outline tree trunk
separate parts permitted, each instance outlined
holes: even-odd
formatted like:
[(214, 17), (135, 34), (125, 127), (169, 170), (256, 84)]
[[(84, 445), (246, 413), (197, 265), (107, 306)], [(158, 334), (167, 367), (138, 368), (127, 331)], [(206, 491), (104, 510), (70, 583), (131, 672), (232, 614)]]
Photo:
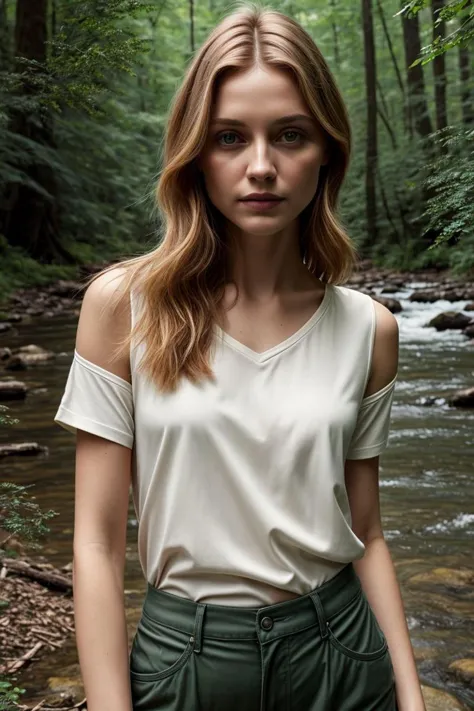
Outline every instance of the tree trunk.
[(194, 0), (189, 0), (189, 5), (190, 27), (190, 51), (192, 55), (195, 51), (195, 46), (194, 23)]
[[(446, 92), (447, 80), (445, 62), (445, 54), (443, 53), (433, 59), (433, 68), (435, 91), (436, 128), (439, 130), (445, 128), (448, 123)], [(445, 20), (439, 21), (439, 12), (444, 8), (445, 0), (432, 0), (431, 6), (433, 22), (433, 42), (445, 36)]]
[[(461, 93), (461, 99), (463, 123), (466, 128), (471, 128), (474, 123), (474, 99), (471, 78), (471, 74), (470, 53), (468, 47), (460, 45), (458, 57), (459, 65)], [(469, 8), (473, 3), (469, 0), (465, 8)]]
[[(62, 246), (59, 240), (59, 213), (57, 203), (57, 185), (54, 173), (49, 166), (32, 158), (32, 162), (24, 168), (30, 184), (14, 183), (6, 186), (0, 217), (0, 230), (5, 236), (10, 245), (23, 248), (31, 257), (45, 263), (58, 262), (74, 263), (74, 259)], [(44, 66), (46, 57), (47, 23), (48, 0), (17, 0), (16, 9), (15, 40), (15, 57), (33, 60)], [(13, 133), (47, 147), (54, 147), (52, 116), (43, 108), (41, 112), (36, 111), (33, 115), (19, 110), (11, 113), (9, 129)], [(33, 98), (37, 90), (26, 72), (21, 87), (21, 94), (26, 98)], [(25, 71), (24, 67), (18, 62), (17, 71)], [(38, 185), (41, 190), (35, 189), (34, 184)], [(46, 196), (39, 190), (46, 191)]]
[(337, 24), (335, 20), (336, 0), (331, 0), (330, 4), (332, 12), (331, 15), (331, 22), (333, 37), (334, 56), (335, 66), (338, 69), (340, 66), (340, 57), (338, 35), (338, 31)]
[(380, 0), (377, 0), (377, 7), (385, 37), (394, 69), (403, 100), (405, 101), (405, 88), (401, 72), (399, 67), (391, 37), (383, 9)]
[(409, 18), (404, 11), (402, 12), (402, 21), (405, 58), (407, 75), (407, 82), (409, 114), (410, 125), (418, 134), (422, 138), (428, 141), (433, 129), (428, 110), (428, 106), (426, 98), (425, 86), (423, 68), (421, 64), (411, 66), (419, 57), (421, 53), (421, 47), (419, 27), (419, 18), (417, 14)]
[(366, 172), (366, 208), (368, 237), (367, 242), (370, 247), (377, 243), (377, 212), (376, 189), (376, 179), (378, 155), (377, 140), (377, 93), (376, 64), (372, 7), (372, 0), (362, 0), (362, 11), (364, 42), (364, 55), (366, 90), (367, 114)]

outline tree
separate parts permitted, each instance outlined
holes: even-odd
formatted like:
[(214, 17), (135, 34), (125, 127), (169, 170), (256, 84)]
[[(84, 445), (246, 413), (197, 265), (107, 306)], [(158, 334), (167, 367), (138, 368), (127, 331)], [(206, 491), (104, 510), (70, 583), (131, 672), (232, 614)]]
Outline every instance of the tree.
[(51, 164), (41, 156), (40, 147), (44, 154), (55, 147), (52, 114), (38, 99), (41, 85), (46, 79), (44, 71), (46, 56), (48, 1), (44, 0), (16, 0), (15, 43), (16, 69), (20, 77), (18, 90), (21, 100), (11, 111), (9, 130), (19, 145), (26, 150), (29, 145), (34, 144), (36, 154), (24, 169), (25, 175), (10, 181), (4, 192), (4, 198), (0, 211), (0, 229), (11, 246), (22, 248), (35, 259), (44, 262), (73, 263), (74, 259), (61, 243), (59, 236), (60, 218), (57, 201), (58, 189), (57, 181)]
[(366, 208), (368, 232), (368, 245), (373, 246), (377, 241), (377, 212), (376, 179), (378, 154), (377, 143), (377, 89), (376, 64), (372, 10), (372, 0), (362, 0), (362, 9), (364, 40), (365, 75), (366, 85), (367, 125), (366, 160)]
[[(444, 53), (436, 55), (433, 59), (433, 70), (435, 86), (435, 103), (436, 125), (438, 130), (445, 128), (448, 122), (446, 90), (447, 84), (445, 57)], [(446, 30), (446, 24), (442, 14), (444, 6), (444, 0), (432, 0), (431, 4), (433, 24), (433, 43), (434, 45), (444, 37)]]

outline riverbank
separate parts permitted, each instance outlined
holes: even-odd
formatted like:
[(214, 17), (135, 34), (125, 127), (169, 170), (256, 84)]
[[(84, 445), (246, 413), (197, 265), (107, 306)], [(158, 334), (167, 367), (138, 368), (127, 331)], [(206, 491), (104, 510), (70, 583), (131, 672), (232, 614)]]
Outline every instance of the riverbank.
[[(17, 557), (8, 557), (2, 553), (0, 557), (0, 605), (1, 609), (0, 624), (0, 677), (7, 679), (16, 679), (23, 669), (52, 653), (56, 655), (75, 633), (72, 593), (72, 563), (68, 564), (60, 569), (56, 568), (43, 556), (32, 558), (23, 554)], [(54, 708), (59, 709), (86, 708), (85, 701), (82, 707), (73, 694), (69, 694), (61, 698), (54, 696)], [(48, 699), (46, 697), (40, 707), (36, 704), (34, 708), (46, 711)], [(31, 709), (28, 705), (18, 704), (18, 709)]]
[[(387, 306), (396, 312), (396, 305), (390, 304), (390, 295), (402, 287), (413, 282), (430, 284), (431, 286), (417, 292), (417, 299), (424, 301), (434, 301), (442, 299), (450, 301), (468, 300), (474, 302), (474, 275), (455, 276), (448, 270), (425, 269), (412, 273), (383, 268), (374, 266), (368, 259), (360, 263), (357, 271), (350, 279), (347, 285), (372, 294), (381, 289), (381, 297), (387, 301)], [(82, 298), (84, 283), (89, 277), (107, 265), (89, 264), (81, 267), (81, 279), (77, 281), (65, 280), (61, 279), (50, 285), (19, 289), (12, 293), (0, 306), (0, 334), (20, 323), (27, 323), (33, 318), (51, 318), (77, 309)]]

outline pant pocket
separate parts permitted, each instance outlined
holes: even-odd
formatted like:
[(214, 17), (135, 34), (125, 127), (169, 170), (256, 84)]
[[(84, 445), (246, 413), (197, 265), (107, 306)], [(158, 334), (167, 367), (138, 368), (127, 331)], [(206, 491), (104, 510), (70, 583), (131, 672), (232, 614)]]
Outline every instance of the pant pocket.
[(182, 669), (190, 658), (194, 648), (194, 637), (185, 632), (158, 623), (142, 613), (132, 645), (130, 656), (130, 677), (133, 682), (152, 682), (170, 677)]
[(384, 635), (377, 621), (374, 613), (363, 590), (361, 590), (348, 605), (328, 620), (327, 627), (329, 634), (329, 641), (334, 648), (347, 657), (361, 661), (372, 661), (380, 658), (388, 652), (388, 646)]

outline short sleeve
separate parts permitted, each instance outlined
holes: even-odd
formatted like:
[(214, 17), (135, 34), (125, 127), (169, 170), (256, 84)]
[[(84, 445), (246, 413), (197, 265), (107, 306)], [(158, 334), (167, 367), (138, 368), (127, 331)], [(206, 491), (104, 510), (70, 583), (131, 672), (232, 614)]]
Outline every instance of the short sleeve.
[(75, 351), (62, 399), (53, 421), (74, 434), (80, 429), (120, 444), (132, 449), (134, 440), (133, 396), (131, 383), (87, 360)]
[(379, 391), (368, 396), (362, 400), (359, 410), (356, 424), (346, 457), (348, 459), (361, 459), (375, 457), (382, 453), (387, 446), (389, 435), (391, 412), (396, 380), (396, 376), (392, 381)]

